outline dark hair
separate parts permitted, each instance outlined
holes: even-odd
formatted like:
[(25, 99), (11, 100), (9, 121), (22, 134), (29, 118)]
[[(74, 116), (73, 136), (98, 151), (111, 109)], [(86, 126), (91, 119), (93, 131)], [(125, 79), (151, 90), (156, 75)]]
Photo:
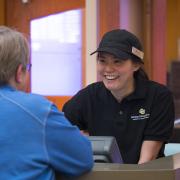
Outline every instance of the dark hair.
[(134, 78), (137, 79), (145, 80), (149, 80), (149, 78), (147, 74), (143, 68), (141, 66), (134, 74)]
[[(135, 72), (134, 73), (134, 78), (136, 79), (145, 80), (149, 80), (149, 78), (143, 67), (143, 63), (138, 57), (131, 55), (131, 56), (130, 60), (134, 63), (136, 63), (140, 64), (140, 68)], [(101, 53), (104, 53), (102, 52), (98, 52), (97, 57), (97, 59), (100, 57)], [(114, 54), (108, 53), (109, 54), (113, 55)], [(107, 53), (106, 51), (105, 53)]]

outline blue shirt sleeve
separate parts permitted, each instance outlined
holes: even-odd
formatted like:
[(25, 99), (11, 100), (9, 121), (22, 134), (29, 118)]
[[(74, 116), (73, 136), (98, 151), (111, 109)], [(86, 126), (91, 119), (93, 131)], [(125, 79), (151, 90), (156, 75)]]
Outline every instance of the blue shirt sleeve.
[(59, 111), (58, 110), (54, 105), (52, 105), (51, 110), (47, 118), (46, 125), (45, 136), (45, 140), (49, 162), (54, 169), (62, 174), (70, 176), (77, 176), (82, 174), (92, 169), (93, 165), (93, 155), (90, 141), (83, 135), (81, 133), (77, 127), (70, 124), (70, 122), (65, 118), (63, 113)]

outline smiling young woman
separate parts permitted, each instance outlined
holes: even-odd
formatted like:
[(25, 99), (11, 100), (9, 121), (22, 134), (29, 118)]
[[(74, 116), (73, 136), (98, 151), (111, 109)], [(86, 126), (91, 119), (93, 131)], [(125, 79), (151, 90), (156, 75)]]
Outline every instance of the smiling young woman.
[(165, 86), (153, 81), (149, 80), (143, 68), (143, 48), (138, 38), (133, 34), (125, 30), (118, 29), (105, 33), (97, 49), (92, 54), (97, 53), (97, 71), (102, 81), (94, 83), (81, 90), (68, 102), (64, 106), (63, 110), (67, 118), (81, 129), (86, 131), (92, 136), (112, 136), (116, 137), (122, 156), (124, 163), (143, 163), (164, 156), (164, 146), (170, 137), (172, 133), (174, 121), (174, 105), (171, 92)]
[(126, 60), (120, 59), (113, 55), (109, 53), (103, 52), (99, 52), (97, 58), (97, 69), (99, 76), (102, 80), (106, 88), (111, 91), (111, 92), (116, 98), (120, 103), (121, 99), (134, 91), (134, 72), (138, 70), (140, 67), (140, 65), (141, 64), (132, 62), (130, 59)]

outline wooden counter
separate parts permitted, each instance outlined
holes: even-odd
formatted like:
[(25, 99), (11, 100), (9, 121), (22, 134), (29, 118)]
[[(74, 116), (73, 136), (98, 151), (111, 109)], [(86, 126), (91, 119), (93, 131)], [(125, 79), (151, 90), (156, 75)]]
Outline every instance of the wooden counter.
[(80, 177), (76, 178), (67, 178), (61, 177), (58, 175), (56, 176), (57, 180), (73, 179), (82, 180), (180, 180), (180, 153), (179, 153), (172, 156), (170, 156), (163, 158), (158, 159), (141, 165), (131, 164), (120, 164), (100, 163), (96, 163), (92, 171)]

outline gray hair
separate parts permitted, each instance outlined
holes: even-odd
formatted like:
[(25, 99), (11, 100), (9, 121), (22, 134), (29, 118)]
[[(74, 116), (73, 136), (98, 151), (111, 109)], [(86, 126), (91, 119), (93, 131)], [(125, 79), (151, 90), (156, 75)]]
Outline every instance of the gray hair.
[(29, 59), (29, 47), (28, 42), (24, 35), (21, 33), (15, 30), (5, 26), (0, 26), (0, 85), (7, 84), (11, 77), (13, 77), (16, 73), (17, 69), (20, 64), (22, 64), (25, 70)]

